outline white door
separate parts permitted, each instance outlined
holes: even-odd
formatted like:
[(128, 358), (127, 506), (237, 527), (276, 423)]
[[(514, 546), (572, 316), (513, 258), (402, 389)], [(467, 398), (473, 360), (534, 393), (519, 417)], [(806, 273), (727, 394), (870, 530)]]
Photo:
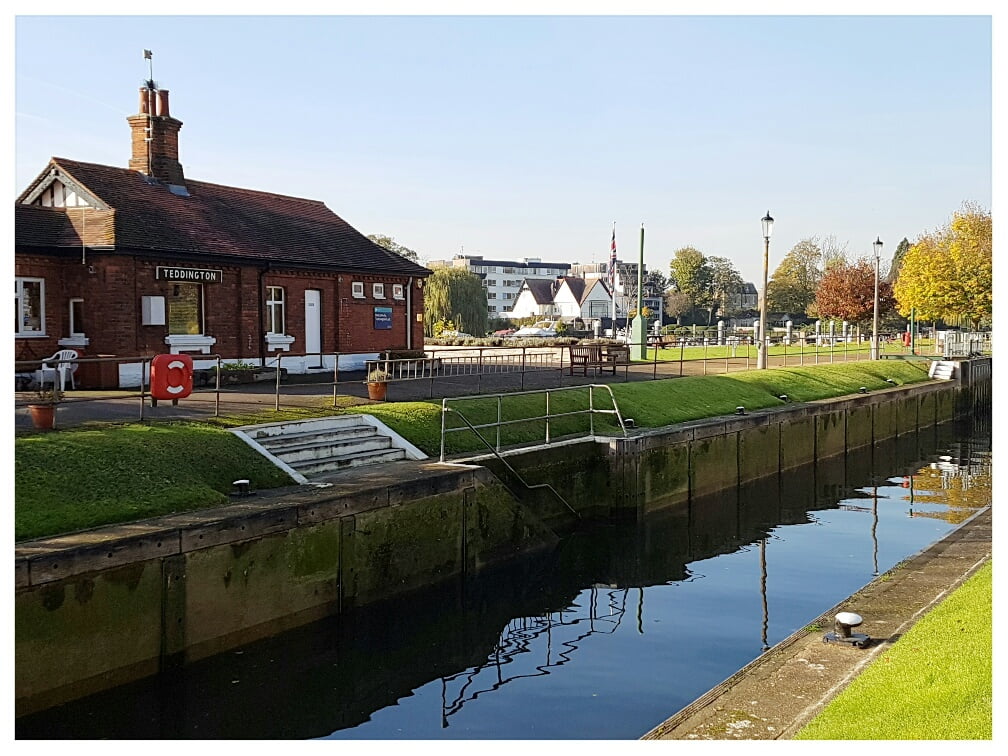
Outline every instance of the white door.
[(320, 368), (322, 364), (321, 355), (312, 354), (321, 352), (321, 290), (306, 289), (305, 294), (305, 352), (309, 355), (306, 359), (308, 364), (317, 364)]

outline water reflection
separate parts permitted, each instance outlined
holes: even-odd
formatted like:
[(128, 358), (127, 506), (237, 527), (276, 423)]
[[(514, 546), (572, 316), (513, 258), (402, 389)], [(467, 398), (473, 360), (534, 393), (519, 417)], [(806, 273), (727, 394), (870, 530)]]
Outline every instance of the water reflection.
[(200, 662), (175, 674), (133, 684), (15, 721), (18, 738), (507, 738), (636, 738), (885, 570), (931, 543), (990, 500), (990, 433), (944, 426), (726, 492), (681, 503), (649, 502), (654, 510), (640, 522), (609, 522), (573, 533), (553, 551), (465, 580), (348, 613)]
[[(582, 606), (575, 602), (565, 609), (534, 617), (518, 617), (509, 621), (486, 662), (456, 674), (441, 678), (443, 704), (442, 727), (449, 727), (448, 717), (459, 711), (466, 702), (474, 701), (482, 694), (495, 691), (513, 680), (548, 675), (550, 670), (570, 662), (584, 640), (597, 633), (613, 634), (619, 626), (626, 612), (627, 589), (604, 586), (593, 586), (589, 589), (587, 606)], [(523, 654), (538, 655), (532, 671), (507, 673), (507, 669), (518, 662)]]

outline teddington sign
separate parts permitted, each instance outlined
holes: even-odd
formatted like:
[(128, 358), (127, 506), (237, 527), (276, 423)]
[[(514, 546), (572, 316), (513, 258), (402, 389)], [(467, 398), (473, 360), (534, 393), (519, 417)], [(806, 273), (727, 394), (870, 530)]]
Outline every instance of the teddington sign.
[(157, 280), (164, 280), (180, 282), (207, 283), (220, 283), (222, 280), (222, 270), (186, 268), (179, 267), (157, 266), (156, 271), (156, 276)]

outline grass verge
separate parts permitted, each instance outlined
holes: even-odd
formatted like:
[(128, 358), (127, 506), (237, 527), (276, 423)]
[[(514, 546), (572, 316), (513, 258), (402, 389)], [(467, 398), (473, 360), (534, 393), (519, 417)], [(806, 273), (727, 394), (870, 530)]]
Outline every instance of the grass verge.
[(992, 563), (988, 563), (920, 620), (888, 650), (883, 653), (795, 736), (800, 740), (990, 740), (992, 736)]
[[(355, 401), (343, 397), (343, 406), (312, 409), (266, 410), (253, 415), (238, 415), (197, 422), (97, 426), (15, 437), (15, 540), (22, 540), (225, 504), (234, 478), (249, 478), (255, 490), (291, 484), (289, 478), (224, 429), (242, 425), (356, 412), (372, 414), (432, 457), (440, 454), (441, 422), (440, 401), (355, 405)], [(886, 377), (900, 384), (927, 380), (926, 365), (897, 361), (785, 368), (725, 375), (611, 384), (612, 392), (624, 416), (633, 418), (637, 427), (658, 427), (700, 418), (733, 414), (739, 404), (751, 410), (781, 405), (780, 394), (787, 394), (791, 401), (809, 401), (855, 393), (861, 385), (873, 389), (889, 387)], [(544, 441), (544, 422), (524, 419), (545, 412), (544, 392), (493, 399), (452, 400), (453, 404), (475, 425), (497, 421), (498, 410), (509, 423), (502, 432), (501, 446)], [(574, 412), (587, 406), (587, 387), (551, 395), (550, 413)], [(551, 439), (589, 431), (587, 415), (569, 414), (551, 421)], [(449, 454), (485, 451), (485, 447), (469, 430), (450, 434)], [(615, 432), (613, 418), (596, 418), (596, 433)], [(596, 390), (597, 407), (612, 408), (607, 391)], [(449, 414), (450, 428), (464, 426), (456, 416)]]

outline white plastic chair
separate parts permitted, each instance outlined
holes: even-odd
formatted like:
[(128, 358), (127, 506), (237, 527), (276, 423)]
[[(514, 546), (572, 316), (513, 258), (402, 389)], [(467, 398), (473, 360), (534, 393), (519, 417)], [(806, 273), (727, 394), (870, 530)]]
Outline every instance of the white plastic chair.
[(74, 373), (78, 366), (75, 362), (66, 362), (70, 360), (76, 360), (79, 356), (77, 351), (70, 349), (62, 349), (43, 361), (40, 369), (37, 374), (37, 380), (40, 386), (44, 386), (46, 382), (52, 382), (55, 389), (57, 375), (59, 380), (59, 390), (63, 392), (68, 377), (71, 387), (75, 389)]

